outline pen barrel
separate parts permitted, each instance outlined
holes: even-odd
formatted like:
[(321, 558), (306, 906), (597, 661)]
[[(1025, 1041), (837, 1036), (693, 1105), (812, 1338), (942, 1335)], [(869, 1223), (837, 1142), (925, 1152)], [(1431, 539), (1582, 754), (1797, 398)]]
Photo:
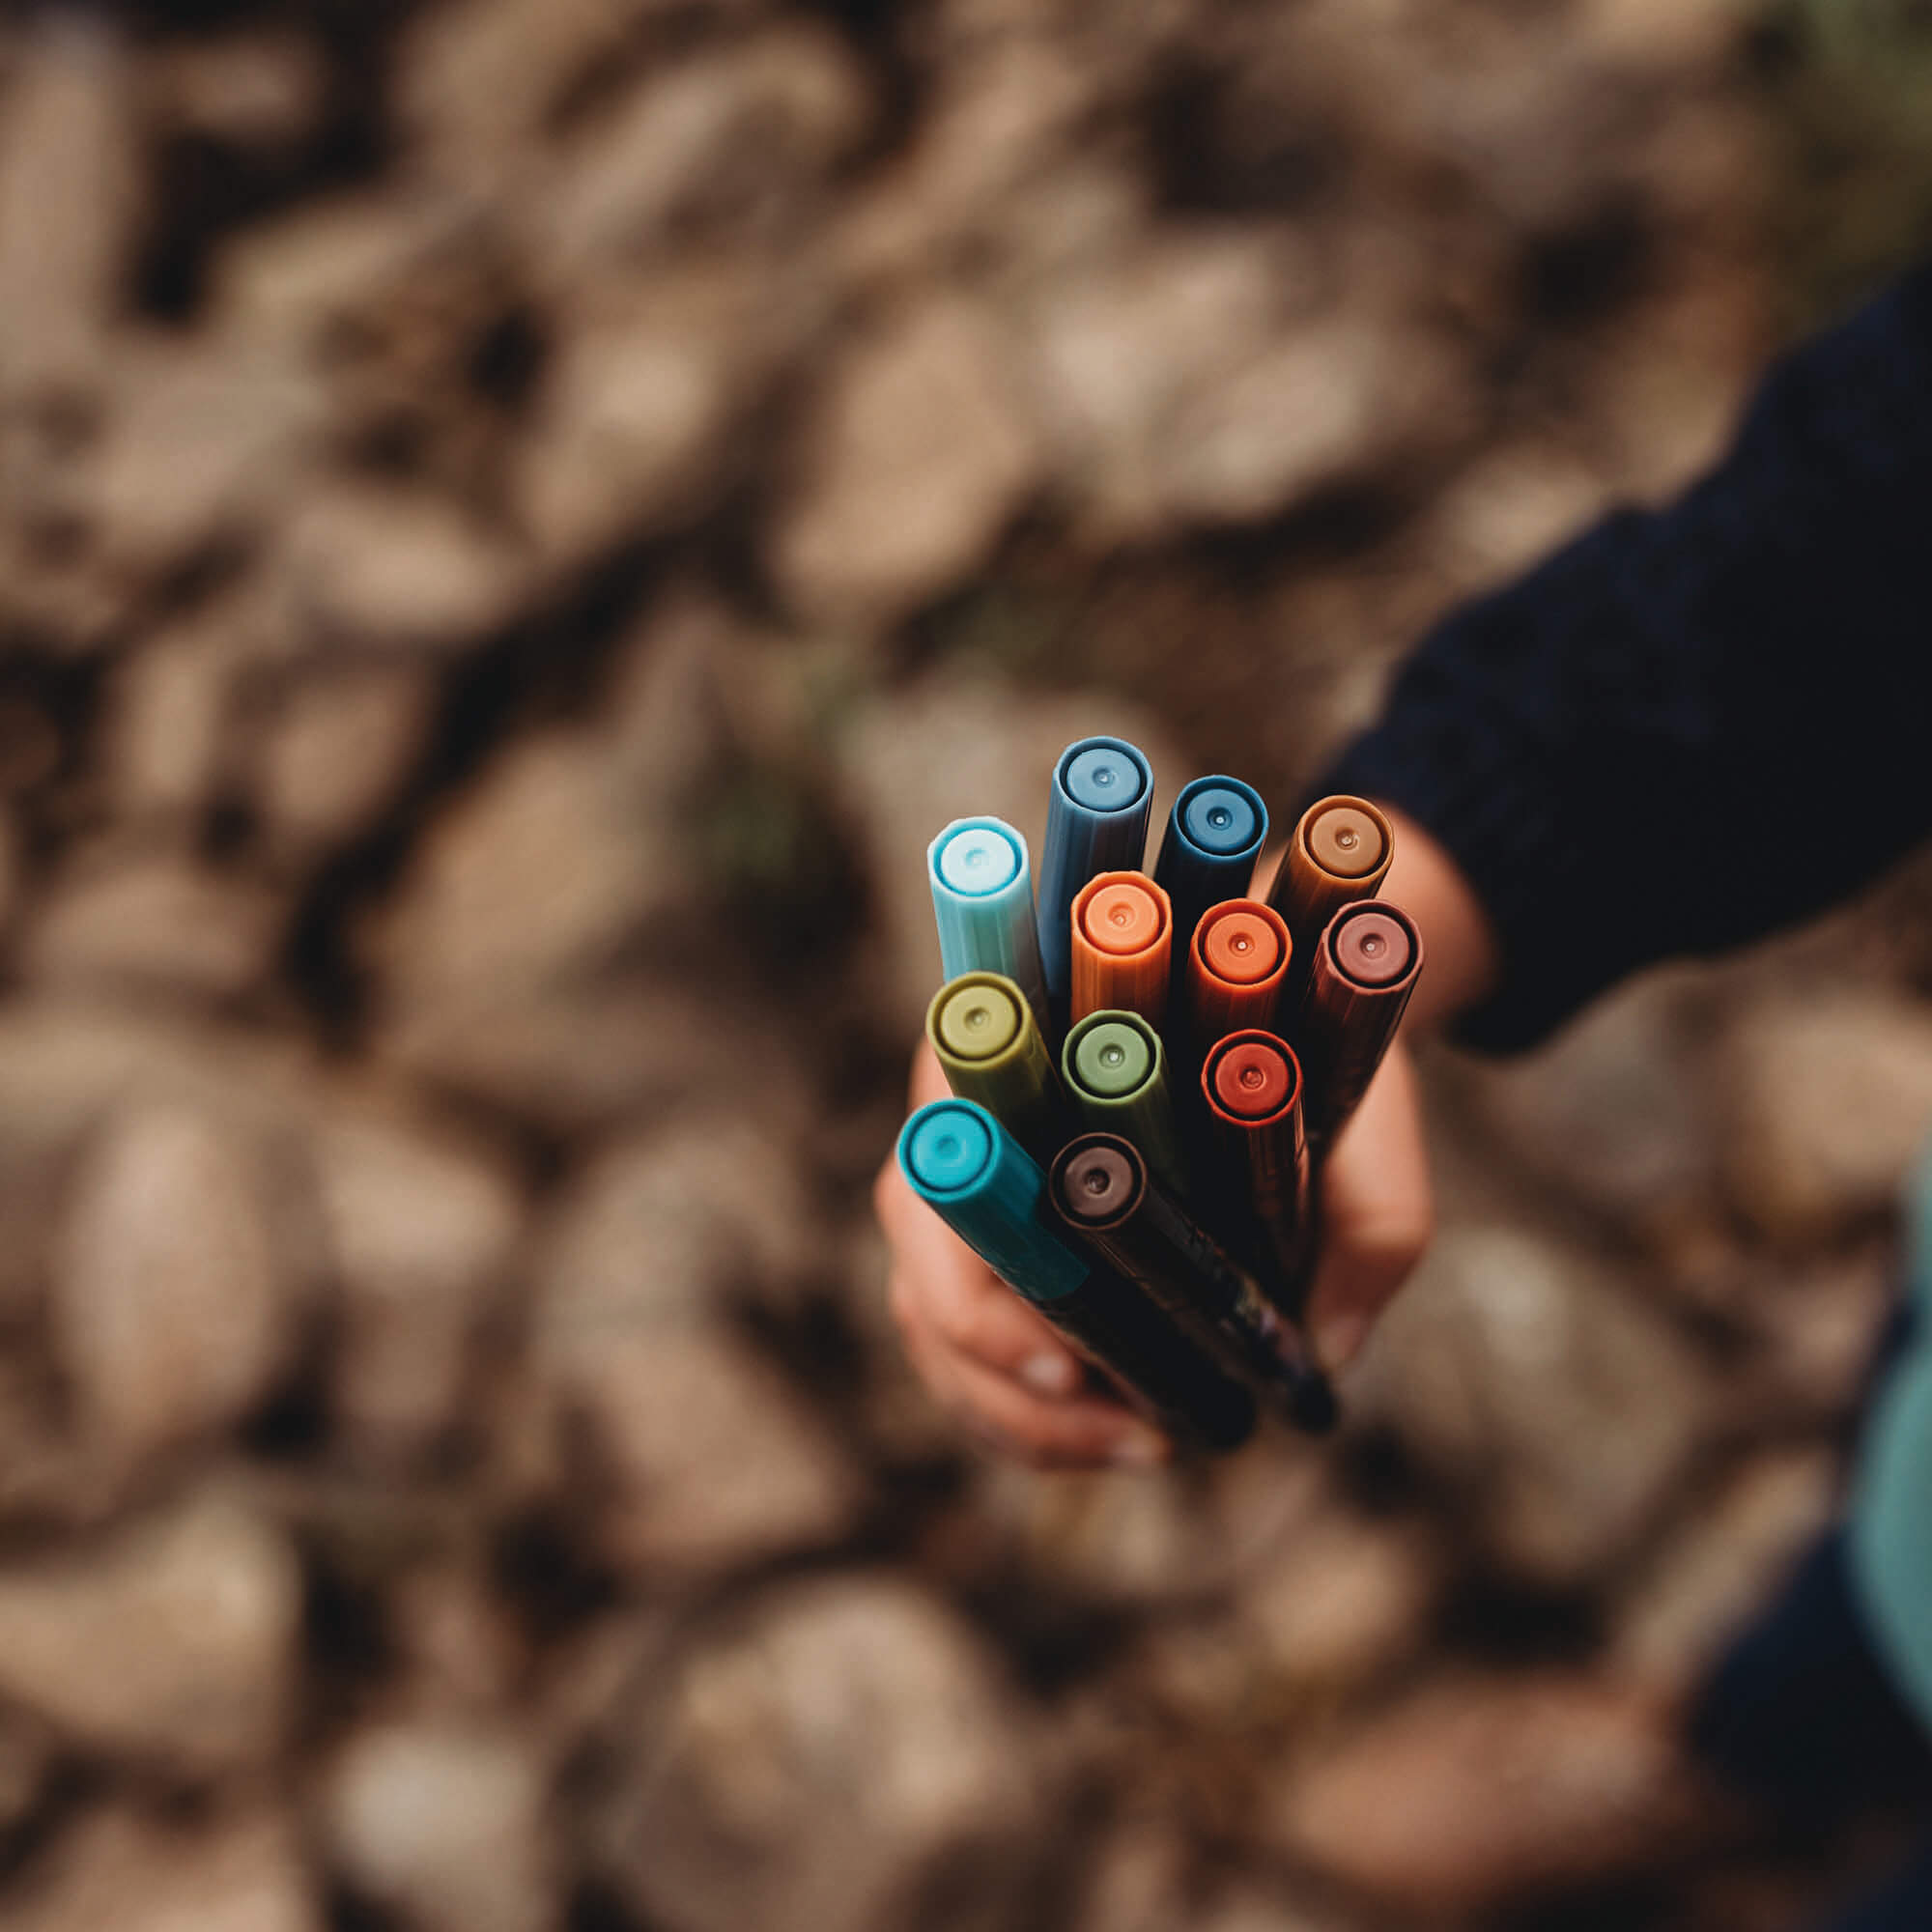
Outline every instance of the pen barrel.
[(1286, 921), (1294, 941), (1295, 962), (1291, 974), (1289, 1001), (1291, 1010), (1298, 1006), (1310, 973), (1315, 944), (1336, 913), (1350, 904), (1375, 897), (1394, 857), (1394, 834), (1387, 817), (1370, 801), (1350, 795), (1333, 795), (1317, 801), (1301, 816), (1269, 890), (1268, 902)]
[(1044, 1203), (1045, 1181), (1041, 1168), (988, 1111), (968, 1100), (934, 1101), (913, 1113), (900, 1131), (897, 1161), (912, 1189), (1007, 1283), (1119, 1385), (1132, 1404), (1182, 1441), (1218, 1450), (1236, 1446), (1253, 1431), (1255, 1412), (1252, 1398), (1138, 1288), (1085, 1250), (1076, 1250), (1055, 1227)]
[(1279, 1036), (1251, 1028), (1218, 1040), (1205, 1060), (1200, 1083), (1221, 1192), (1219, 1205), (1236, 1248), (1251, 1260), (1270, 1298), (1285, 1315), (1297, 1319), (1313, 1240), (1311, 1157), (1304, 1122), (1305, 1083), (1296, 1055)]
[[(1329, 923), (1315, 950), (1297, 1028), (1307, 1083), (1306, 1120), (1309, 1139), (1318, 1156), (1345, 1126), (1377, 1072), (1412, 994), (1425, 959), (1421, 935), (1407, 916), (1389, 901), (1375, 900), (1346, 908)], [(1370, 957), (1366, 949), (1381, 948)]]
[(1184, 973), (1198, 924), (1210, 906), (1247, 895), (1269, 824), (1265, 805), (1254, 787), (1223, 774), (1196, 779), (1180, 790), (1171, 810), (1152, 876), (1170, 897), (1174, 937), (1172, 954), (1177, 984)]
[(1070, 915), (1071, 976), (1069, 1018), (1074, 1023), (1098, 1010), (1136, 1011), (1158, 1031), (1165, 1017), (1170, 984), (1173, 920), (1169, 896), (1152, 879), (1138, 871), (1117, 870), (1095, 874), (1075, 896)]
[(1115, 1135), (1089, 1133), (1064, 1147), (1048, 1171), (1048, 1205), (1075, 1243), (1090, 1246), (1122, 1277), (1137, 1284), (1226, 1367), (1257, 1386), (1271, 1407), (1297, 1426), (1317, 1433), (1332, 1426), (1336, 1413), (1333, 1395), (1298, 1335), (1263, 1294), (1253, 1278), (1153, 1179), (1133, 1145)]
[(1038, 917), (1040, 955), (1048, 997), (1056, 1012), (1065, 1009), (1071, 990), (1071, 907), (1081, 889), (1098, 872), (1138, 868), (1144, 861), (1153, 787), (1151, 766), (1143, 753), (1123, 739), (1092, 736), (1069, 745), (1056, 763), (1049, 795), (1045, 838), (1040, 857)]
[(1275, 909), (1250, 898), (1233, 898), (1208, 908), (1195, 927), (1189, 953), (1182, 1009), (1184, 1030), (1202, 1051), (1230, 1033), (1249, 1029), (1274, 1029), (1294, 950), (1287, 923)]
[(945, 980), (975, 971), (1000, 974), (1018, 985), (1041, 1029), (1049, 1024), (1049, 1009), (1026, 839), (1014, 827), (995, 817), (981, 816), (952, 820), (928, 846), (928, 874)]
[(953, 1094), (986, 1108), (1037, 1160), (1048, 1160), (1065, 1136), (1070, 1119), (1061, 1085), (1033, 1009), (1013, 980), (998, 974), (972, 971), (951, 980), (935, 995), (926, 1011), (925, 1033)]
[(1079, 1122), (1090, 1130), (1117, 1134), (1131, 1142), (1165, 1184), (1184, 1197), (1188, 1182), (1188, 1168), (1167, 1075), (1166, 1050), (1160, 1037), (1141, 1015), (1123, 1010), (1102, 1010), (1088, 1015), (1070, 1031), (1062, 1049), (1061, 1069), (1066, 1096)]

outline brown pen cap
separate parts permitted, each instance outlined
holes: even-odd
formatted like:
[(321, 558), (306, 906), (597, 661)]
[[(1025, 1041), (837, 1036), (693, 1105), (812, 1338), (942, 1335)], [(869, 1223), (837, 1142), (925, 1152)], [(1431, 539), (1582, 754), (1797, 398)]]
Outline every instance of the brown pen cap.
[(1415, 986), (1425, 958), (1421, 935), (1406, 914), (1387, 900), (1345, 907), (1329, 923), (1314, 952), (1298, 1028), (1309, 1086), (1306, 1111), (1309, 1135), (1318, 1142), (1332, 1136), (1351, 1114), (1380, 1064)]
[(1387, 817), (1368, 800), (1339, 794), (1316, 802), (1301, 815), (1272, 884), (1267, 902), (1284, 918), (1304, 959), (1300, 974), (1308, 972), (1313, 944), (1341, 907), (1375, 896), (1394, 857), (1394, 834)]
[(1173, 919), (1169, 895), (1146, 874), (1132, 870), (1100, 873), (1084, 886), (1071, 906), (1071, 1022), (1099, 1010), (1120, 1010), (1137, 1012), (1158, 1031), (1164, 1019), (1170, 977)]

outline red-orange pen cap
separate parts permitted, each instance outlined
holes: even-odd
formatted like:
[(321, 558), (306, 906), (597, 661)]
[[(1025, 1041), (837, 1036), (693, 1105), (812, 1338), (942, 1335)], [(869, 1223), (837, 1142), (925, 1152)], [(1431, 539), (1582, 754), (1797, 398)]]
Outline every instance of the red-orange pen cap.
[(1189, 1032), (1196, 1042), (1211, 1041), (1243, 1028), (1267, 1028), (1274, 1022), (1293, 952), (1288, 925), (1276, 911), (1252, 899), (1232, 899), (1208, 909), (1197, 925), (1189, 952), (1186, 983)]
[(1206, 1082), (1213, 1099), (1224, 1112), (1244, 1122), (1264, 1122), (1277, 1115), (1293, 1102), (1300, 1079), (1291, 1054), (1284, 1044), (1250, 1032), (1221, 1042), (1210, 1059)]
[(1159, 1027), (1164, 1015), (1171, 958), (1172, 916), (1168, 895), (1147, 875), (1135, 871), (1103, 872), (1087, 883), (1071, 907), (1071, 1019), (1076, 1021), (1096, 1010), (1131, 1010)]

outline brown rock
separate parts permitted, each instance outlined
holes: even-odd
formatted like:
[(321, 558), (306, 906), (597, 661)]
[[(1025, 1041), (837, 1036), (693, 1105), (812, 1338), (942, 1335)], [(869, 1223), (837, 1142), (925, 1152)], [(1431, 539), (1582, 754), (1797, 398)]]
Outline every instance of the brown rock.
[(332, 1861), (359, 1891), (427, 1932), (540, 1932), (555, 1923), (557, 1889), (544, 1830), (549, 1774), (520, 1733), (477, 1725), (403, 1719), (363, 1729), (352, 1738), (329, 1772), (325, 1801), (327, 1840)]
[(318, 643), (450, 649), (507, 622), (528, 588), (529, 578), (514, 548), (447, 502), (420, 490), (339, 487), (325, 494), (311, 494), (288, 527), (284, 576), (298, 627)]
[(1627, 1595), (1609, 1655), (1617, 1670), (1661, 1696), (1688, 1691), (1755, 1607), (1768, 1601), (1776, 1585), (1830, 1517), (1840, 1482), (1836, 1457), (1822, 1449), (1777, 1451), (1741, 1466), (1710, 1504), (1695, 1511), (1669, 1544), (1649, 1562)]
[(265, 889), (231, 874), (216, 874), (178, 853), (109, 850), (80, 853), (42, 897), (22, 940), (21, 960), (28, 978), (66, 988), (134, 989), (217, 999), (232, 998), (262, 982), (269, 973), (285, 908)]
[(95, 385), (101, 372), (110, 326), (120, 307), (138, 199), (135, 120), (129, 96), (130, 65), (119, 36), (104, 18), (60, 12), (40, 20), (21, 43), (0, 118), (0, 397)]
[(1356, 1379), (1354, 1410), (1394, 1424), (1450, 1480), (1470, 1489), (1488, 1535), (1513, 1563), (1549, 1582), (1576, 1582), (1629, 1547), (1665, 1496), (1696, 1441), (1711, 1393), (1680, 1340), (1592, 1258), (1503, 1225), (1470, 1225), (1445, 1233), (1378, 1329)]
[(186, 135), (237, 146), (279, 147), (311, 136), (324, 112), (328, 78), (315, 43), (298, 33), (271, 28), (203, 38), (160, 48), (143, 64), (148, 111), (154, 122), (175, 136)]
[(197, 1776), (260, 1765), (276, 1750), (293, 1689), (301, 1613), (301, 1583), (295, 1555), (280, 1533), (235, 1502), (208, 1496), (117, 1533), (107, 1542), (44, 1563), (0, 1570), (0, 1690), (82, 1748), (152, 1759)]
[(796, 21), (733, 38), (654, 76), (592, 127), (559, 158), (559, 179), (544, 192), (539, 236), (558, 270), (573, 275), (594, 262), (637, 258), (696, 228), (779, 237), (798, 220), (829, 170), (864, 137), (871, 113), (866, 79), (842, 43), (830, 33)]
[(298, 1834), (290, 1821), (269, 1812), (250, 1811), (185, 1828), (177, 1820), (157, 1824), (125, 1809), (107, 1809), (89, 1816), (61, 1839), (14, 1909), (17, 1932), (95, 1932), (111, 1925), (118, 1932), (322, 1932), (324, 1916), (304, 1865)]
[(989, 315), (963, 297), (934, 295), (895, 311), (877, 332), (849, 349), (814, 404), (803, 442), (805, 468), (798, 494), (776, 533), (772, 563), (787, 595), (814, 619), (869, 628), (886, 625), (966, 576), (1042, 480), (1042, 452), (1014, 383), (1012, 350)]
[(729, 1627), (713, 1626), (675, 1671), (651, 1720), (649, 1755), (594, 1830), (609, 1868), (646, 1915), (698, 1932), (740, 1932), (781, 1924), (799, 1932), (881, 1932), (888, 1926), (985, 1927), (1012, 1923), (1028, 1891), (1042, 1779), (1034, 1744), (980, 1644), (940, 1603), (899, 1580), (855, 1575), (794, 1585)]
[(433, 690), (425, 671), (408, 665), (365, 665), (298, 681), (265, 733), (259, 749), (258, 804), (274, 832), (298, 847), (345, 839), (365, 826), (395, 792), (422, 746), (431, 721)]
[(1274, 1807), (1273, 1827), (1286, 1846), (1349, 1883), (1420, 1912), (1464, 1911), (1553, 1886), (1577, 1884), (1656, 1857), (1681, 1802), (1672, 1782), (1674, 1759), (1663, 1730), (1640, 1707), (1587, 1681), (1552, 1677), (1506, 1682), (1445, 1679), (1420, 1691), (1289, 1779)]
[(211, 1120), (185, 1108), (134, 1102), (110, 1121), (74, 1178), (54, 1260), (50, 1318), (55, 1352), (72, 1389), (82, 1429), (116, 1461), (131, 1467), (155, 1452), (231, 1425), (263, 1400), (284, 1354), (289, 1314), (270, 1199), (254, 1150)]
[(521, 521), (547, 560), (560, 568), (584, 563), (610, 545), (694, 523), (715, 495), (731, 419), (762, 375), (770, 331), (784, 318), (768, 282), (733, 271), (693, 270), (654, 277), (646, 290), (626, 298), (579, 305), (546, 376), (532, 427), (518, 452), (513, 491)]
[(313, 1137), (313, 1156), (344, 1316), (336, 1387), (338, 1408), (357, 1450), (378, 1456), (422, 1447), (458, 1419), (467, 1372), (481, 1321), (490, 1312), (522, 1220), (520, 1189), (498, 1164), (458, 1142), (429, 1135), (377, 1113), (344, 1111), (325, 1118)]
[(1737, 1207), (1771, 1237), (1792, 1245), (1826, 1242), (1896, 1208), (1902, 1184), (1932, 1131), (1932, 1014), (1922, 1006), (1883, 996), (1850, 994), (1768, 1001), (1740, 1024), (1724, 1049), (1726, 1079), (1721, 1098), (1725, 1177)]

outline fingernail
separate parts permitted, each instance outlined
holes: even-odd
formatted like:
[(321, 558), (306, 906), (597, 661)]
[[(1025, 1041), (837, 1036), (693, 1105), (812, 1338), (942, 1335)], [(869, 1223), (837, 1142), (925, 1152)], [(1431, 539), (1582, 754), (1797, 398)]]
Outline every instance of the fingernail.
[(1064, 1396), (1071, 1393), (1078, 1379), (1078, 1372), (1073, 1362), (1064, 1355), (1040, 1353), (1025, 1361), (1018, 1371), (1021, 1381), (1039, 1393), (1056, 1396)]
[(1344, 1369), (1360, 1350), (1370, 1326), (1368, 1317), (1357, 1310), (1349, 1310), (1328, 1317), (1317, 1323), (1314, 1332), (1316, 1350), (1324, 1369), (1332, 1374)]
[(1164, 1438), (1144, 1431), (1137, 1431), (1118, 1439), (1109, 1451), (1109, 1460), (1117, 1466), (1146, 1468), (1163, 1464), (1168, 1459), (1168, 1446)]

